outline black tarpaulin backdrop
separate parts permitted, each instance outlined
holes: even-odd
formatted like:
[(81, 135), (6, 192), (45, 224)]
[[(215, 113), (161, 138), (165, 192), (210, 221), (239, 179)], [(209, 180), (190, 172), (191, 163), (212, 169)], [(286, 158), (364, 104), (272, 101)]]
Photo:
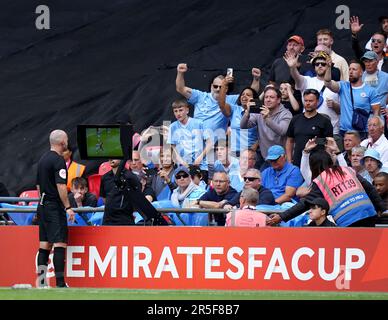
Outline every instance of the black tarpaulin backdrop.
[[(138, 132), (152, 124), (161, 124), (163, 120), (172, 120), (171, 101), (178, 96), (175, 90), (176, 64), (186, 62), (190, 68), (185, 78), (190, 87), (207, 90), (209, 77), (215, 73), (224, 72), (227, 67), (234, 67), (236, 79), (236, 92), (251, 82), (250, 71), (253, 66), (262, 68), (265, 83), (271, 63), (283, 53), (287, 38), (293, 34), (299, 34), (305, 39), (306, 51), (311, 51), (315, 45), (315, 32), (321, 28), (330, 28), (335, 34), (334, 50), (346, 58), (351, 58), (350, 31), (336, 29), (337, 5), (349, 5), (351, 15), (358, 14), (365, 25), (360, 37), (363, 41), (367, 40), (371, 32), (379, 29), (377, 17), (382, 14), (387, 14), (386, 0), (364, 1), (320, 1), (316, 0), (270, 1), (199, 1), (91, 0), (43, 0), (39, 1), (1, 0), (0, 17), (0, 179), (15, 196), (23, 190), (34, 187), (37, 163), (42, 153), (49, 149), (48, 136), (51, 130), (59, 128), (68, 131), (72, 145), (76, 144), (76, 125), (82, 123), (113, 123), (121, 113), (129, 114)], [(50, 30), (37, 30), (35, 26), (36, 6), (44, 4), (50, 8)], [(76, 151), (75, 160), (80, 160)]]

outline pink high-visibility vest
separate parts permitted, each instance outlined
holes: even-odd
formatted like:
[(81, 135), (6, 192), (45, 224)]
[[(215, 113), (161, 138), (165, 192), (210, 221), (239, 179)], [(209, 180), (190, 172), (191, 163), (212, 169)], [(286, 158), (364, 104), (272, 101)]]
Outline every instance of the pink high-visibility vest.
[(263, 213), (258, 211), (247, 209), (241, 209), (243, 210), (238, 210), (227, 213), (226, 222), (225, 226), (251, 227), (265, 227), (266, 225), (266, 221), (267, 217), (268, 216)]

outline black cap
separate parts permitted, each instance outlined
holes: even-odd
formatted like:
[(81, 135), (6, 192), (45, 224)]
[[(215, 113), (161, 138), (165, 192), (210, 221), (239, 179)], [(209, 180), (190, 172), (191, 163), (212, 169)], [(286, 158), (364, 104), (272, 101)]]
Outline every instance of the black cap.
[(305, 200), (305, 202), (311, 206), (317, 205), (319, 207), (327, 211), (325, 212), (328, 214), (330, 207), (327, 201), (323, 198), (316, 198), (312, 200)]
[(192, 177), (196, 175), (201, 176), (202, 176), (202, 174), (200, 168), (197, 166), (190, 166), (190, 170), (189, 168), (190, 174)]
[(385, 19), (388, 19), (388, 15), (382, 15), (384, 16), (380, 16), (378, 19), (379, 23), (383, 23), (381, 22)]

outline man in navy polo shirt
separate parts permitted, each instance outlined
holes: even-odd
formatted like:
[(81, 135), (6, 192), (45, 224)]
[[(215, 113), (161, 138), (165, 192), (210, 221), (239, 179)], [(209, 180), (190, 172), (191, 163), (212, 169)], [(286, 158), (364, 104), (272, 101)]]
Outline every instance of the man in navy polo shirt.
[[(235, 198), (237, 191), (230, 186), (230, 181), (227, 173), (220, 171), (214, 173), (212, 183), (213, 181), (213, 188), (210, 188), (205, 194), (201, 196), (197, 203), (201, 208), (205, 208), (220, 209), (224, 207), (228, 203), (233, 206), (238, 203), (238, 199)], [(215, 214), (215, 220), (219, 226), (225, 226), (225, 214)]]
[(275, 145), (269, 148), (266, 160), (270, 162), (271, 167), (264, 170), (262, 174), (262, 185), (266, 188), (272, 191), (275, 198), (275, 202), (279, 204), (292, 201), (292, 199), (296, 200), (296, 191), (299, 186), (301, 186), (304, 180), (298, 167), (293, 165), (287, 161), (285, 150), (281, 145)]

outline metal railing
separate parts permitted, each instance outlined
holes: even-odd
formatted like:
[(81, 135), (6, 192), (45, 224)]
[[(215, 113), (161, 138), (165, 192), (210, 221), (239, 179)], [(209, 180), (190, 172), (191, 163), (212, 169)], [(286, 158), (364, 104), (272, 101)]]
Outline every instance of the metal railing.
[[(200, 213), (219, 214), (223, 214), (231, 212), (237, 210), (235, 209), (231, 210), (227, 209), (186, 208), (174, 208), (155, 208), (158, 212), (163, 213), (176, 213), (178, 218), (182, 223), (182, 224), (186, 225), (180, 216), (180, 213)], [(14, 203), (23, 202), (28, 203), (33, 202), (37, 202), (41, 199), (39, 198), (13, 197), (0, 197), (0, 203), (4, 202), (7, 203)], [(23, 208), (22, 204), (19, 208), (0, 208), (0, 217), (4, 213), (8, 212), (11, 213), (35, 213), (37, 208)], [(79, 213), (100, 212), (104, 212), (104, 207), (79, 207), (77, 208), (72, 208), (74, 212)], [(275, 213), (280, 213), (286, 211), (279, 209), (261, 209), (257, 210), (267, 215)], [(381, 214), (380, 218), (388, 218), (388, 210)], [(380, 224), (376, 224), (376, 226), (388, 227), (388, 225)]]

